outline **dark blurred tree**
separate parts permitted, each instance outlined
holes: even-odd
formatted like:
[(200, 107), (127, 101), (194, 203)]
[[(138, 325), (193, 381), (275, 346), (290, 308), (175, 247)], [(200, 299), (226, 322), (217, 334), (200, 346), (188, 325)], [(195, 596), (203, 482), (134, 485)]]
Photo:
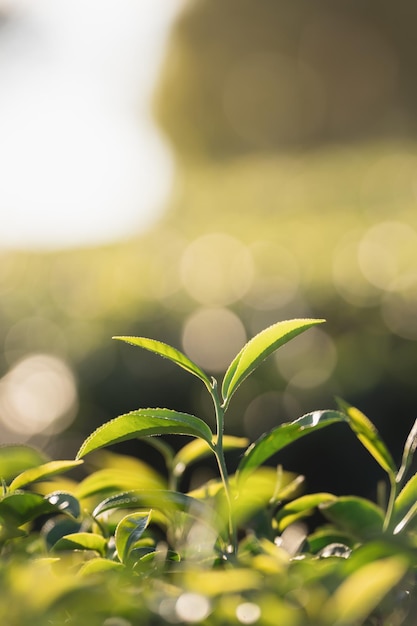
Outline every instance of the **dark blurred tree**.
[(254, 151), (270, 152), (295, 147), (305, 147), (325, 142), (416, 135), (417, 88), (414, 78), (417, 65), (417, 48), (415, 36), (417, 5), (413, 0), (341, 0), (290, 0), (197, 0), (189, 2), (175, 26), (156, 100), (157, 118), (182, 158), (218, 157)]

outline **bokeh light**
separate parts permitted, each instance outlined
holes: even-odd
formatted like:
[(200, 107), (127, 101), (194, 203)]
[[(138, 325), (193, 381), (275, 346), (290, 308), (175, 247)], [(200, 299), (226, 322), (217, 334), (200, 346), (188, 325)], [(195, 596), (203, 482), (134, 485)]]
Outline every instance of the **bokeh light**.
[(19, 441), (27, 441), (32, 437), (40, 434), (46, 436), (55, 435), (63, 431), (74, 420), (78, 404), (77, 388), (73, 373), (64, 361), (54, 356), (46, 354), (32, 354), (17, 362), (11, 369), (0, 381), (0, 420), (3, 428), (14, 434)]
[(252, 602), (243, 602), (237, 606), (236, 611), (236, 616), (239, 622), (243, 624), (254, 624), (260, 619), (261, 615), (261, 611), (260, 606)]
[(206, 596), (197, 593), (185, 592), (178, 599), (175, 606), (178, 618), (187, 623), (193, 623), (200, 622), (207, 618), (211, 610), (210, 602)]
[(416, 180), (417, 156), (411, 144), (407, 146), (394, 143), (389, 150), (384, 149), (381, 154), (376, 153), (374, 158), (367, 166), (360, 183), (360, 203), (366, 215), (373, 219), (380, 219), (384, 216), (392, 219), (392, 207), (404, 203), (408, 204), (414, 202), (416, 197)]
[(417, 340), (417, 273), (410, 274), (391, 283), (390, 290), (382, 297), (381, 312), (383, 319), (388, 329), (395, 334), (403, 338), (411, 340)]
[(102, 626), (132, 626), (132, 623), (124, 618), (120, 617), (112, 617), (104, 620)]
[(165, 230), (161, 227), (155, 240), (155, 244), (160, 252), (157, 254), (148, 254), (147, 264), (149, 273), (148, 278), (148, 287), (147, 294), (148, 296), (161, 302), (167, 301), (181, 289), (181, 283), (179, 273), (179, 265), (183, 252), (186, 247), (186, 240), (178, 231), (173, 229)]
[(415, 271), (415, 266), (417, 246), (417, 232), (408, 224), (395, 221), (385, 221), (371, 227), (365, 234), (360, 243), (358, 253), (359, 264), (365, 277), (370, 283), (383, 290), (390, 290), (394, 280), (400, 279), (407, 274)]
[(339, 294), (349, 303), (358, 307), (370, 307), (374, 306), (379, 302), (380, 296), (380, 292), (378, 288), (371, 284), (366, 280), (359, 263), (359, 246), (362, 235), (362, 231), (358, 232), (354, 231), (348, 233), (339, 243), (334, 254), (332, 268), (332, 274), (333, 282)]
[(176, 606), (177, 598), (171, 597), (163, 596), (160, 601), (157, 607), (157, 610), (159, 614), (167, 623), (177, 624), (181, 621), (176, 612)]
[(181, 262), (181, 278), (187, 292), (199, 303), (213, 306), (228, 305), (240, 299), (248, 290), (252, 282), (254, 274), (253, 260), (249, 250), (236, 238), (224, 233), (209, 233), (194, 240), (185, 250)]
[[(244, 429), (251, 438), (285, 420), (333, 403), (334, 392), (361, 406), (372, 406), (391, 440), (403, 442), (416, 399), (414, 375), (417, 365), (417, 168), (415, 67), (417, 60), (414, 32), (406, 17), (415, 11), (410, 0), (401, 13), (384, 0), (380, 11), (369, 13), (360, 3), (260, 2), (253, 0), (184, 2), (184, 11), (173, 30), (155, 99), (155, 112), (178, 160), (168, 210), (153, 230), (136, 237), (133, 227), (122, 244), (48, 254), (2, 253), (0, 260), (0, 366), (5, 373), (31, 354), (53, 355), (75, 369), (83, 402), (76, 422), (64, 436), (65, 441), (115, 415), (144, 403), (178, 407), (211, 418), (213, 410), (204, 388), (182, 385), (171, 368), (134, 350), (114, 350), (110, 337), (115, 334), (147, 335), (183, 347), (189, 356), (214, 375), (224, 371), (246, 340), (273, 322), (294, 317), (325, 317), (328, 323), (295, 339), (245, 382), (235, 400), (227, 424), (230, 435)], [(110, 45), (123, 24), (106, 23), (105, 55), (91, 46), (96, 61), (121, 85), (131, 70), (126, 66), (118, 77), (122, 49)], [(20, 7), (50, 6), (55, 17), (61, 2), (7, 2), (0, 34), (4, 51), (12, 26), (6, 15)], [(105, 119), (90, 113), (80, 124), (86, 135), (86, 159)], [(37, 89), (32, 111), (40, 116), (42, 80), (40, 57), (30, 59), (37, 70), (30, 79)], [(127, 135), (134, 124), (144, 111), (142, 103), (133, 99), (129, 103)], [(103, 106), (117, 108), (123, 96), (116, 89), (101, 92)], [(129, 2), (135, 12), (158, 4), (167, 12), (165, 1)], [(70, 96), (65, 111), (73, 122), (82, 107)], [(126, 198), (123, 181), (141, 166), (137, 161), (117, 180), (122, 183), (121, 202)], [(68, 204), (79, 197), (80, 189), (63, 185)], [(70, 32), (67, 24), (54, 39), (65, 48)], [(108, 172), (108, 143), (96, 165)], [(77, 80), (75, 73), (55, 103), (60, 104)], [(62, 6), (87, 11), (86, 3), (62, 1)], [(46, 119), (43, 111), (40, 127), (27, 136), (37, 139)], [(10, 107), (11, 94), (6, 92), (0, 109)], [(86, 165), (81, 159), (68, 174), (74, 175)], [(34, 164), (34, 146), (22, 158)], [(106, 0), (102, 15), (116, 15)], [(91, 24), (81, 24), (85, 45)], [(18, 114), (31, 113), (22, 98)], [(55, 93), (63, 83), (60, 77), (47, 94)], [(52, 181), (50, 194), (63, 179), (59, 175)], [(33, 190), (38, 183), (29, 175), (27, 188)], [(113, 139), (113, 131), (106, 128), (104, 138)], [(163, 166), (156, 183), (163, 183)], [(117, 155), (117, 169), (125, 162)], [(51, 117), (52, 127), (61, 113)], [(86, 86), (85, 73), (78, 78)]]
[(183, 331), (182, 341), (183, 347), (188, 356), (203, 368), (211, 372), (217, 372), (225, 370), (231, 361), (246, 342), (246, 332), (243, 324), (237, 315), (227, 308), (201, 308), (192, 313), (185, 323)]
[(333, 340), (328, 334), (317, 328), (313, 328), (293, 341), (283, 346), (275, 355), (276, 364), (280, 373), (289, 384), (293, 387), (301, 389), (306, 389), (313, 388), (325, 382), (331, 375), (337, 363), (337, 350)]
[(250, 246), (255, 268), (255, 277), (251, 286), (244, 298), (244, 302), (256, 309), (263, 310), (272, 310), (281, 308), (289, 304), (298, 292), (300, 279), (298, 263), (293, 253), (287, 248), (275, 245), (271, 241), (263, 240), (255, 243)]

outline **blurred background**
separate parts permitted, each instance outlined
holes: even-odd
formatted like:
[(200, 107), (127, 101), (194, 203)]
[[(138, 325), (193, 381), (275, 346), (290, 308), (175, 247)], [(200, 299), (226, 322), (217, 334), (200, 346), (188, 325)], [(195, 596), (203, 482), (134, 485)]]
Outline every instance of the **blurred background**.
[[(268, 429), (313, 410), (335, 407), (335, 395), (357, 406), (374, 421), (397, 460), (417, 411), (417, 48), (415, 36), (417, 6), (413, 0), (315, 0), (262, 0), (36, 0), (0, 0), (0, 428), (2, 444), (18, 440), (40, 447), (55, 458), (71, 458), (90, 431), (112, 417), (139, 407), (163, 406), (200, 415), (213, 425), (213, 412), (202, 384), (165, 360), (110, 339), (114, 335), (142, 335), (173, 344), (218, 378), (246, 340), (269, 324), (293, 317), (325, 317), (328, 323), (301, 336), (266, 361), (233, 398), (226, 426), (227, 433), (255, 438)], [(307, 474), (307, 488), (372, 496), (381, 473), (347, 429), (340, 424), (299, 442), (276, 458), (287, 469)], [(116, 449), (149, 456), (149, 449), (138, 443)]]

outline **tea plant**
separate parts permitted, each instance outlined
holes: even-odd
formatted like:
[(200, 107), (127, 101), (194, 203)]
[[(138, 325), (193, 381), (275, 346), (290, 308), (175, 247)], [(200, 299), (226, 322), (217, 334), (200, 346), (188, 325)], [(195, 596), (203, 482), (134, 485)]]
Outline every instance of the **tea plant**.
[[(83, 443), (75, 460), (54, 461), (24, 445), (0, 448), (0, 469), (4, 488), (0, 503), (0, 581), (8, 601), (0, 601), (0, 619), (11, 626), (23, 624), (67, 624), (113, 626), (177, 623), (244, 624), (303, 626), (324, 625), (412, 626), (415, 607), (415, 569), (417, 565), (417, 474), (406, 480), (417, 444), (417, 421), (408, 435), (399, 469), (373, 424), (357, 409), (338, 399), (338, 410), (313, 411), (290, 423), (281, 424), (254, 442), (225, 434), (225, 418), (235, 391), (260, 363), (286, 342), (324, 320), (302, 319), (279, 322), (261, 332), (245, 345), (229, 366), (220, 385), (180, 351), (157, 340), (139, 337), (115, 337), (119, 340), (148, 350), (171, 361), (202, 381), (212, 400), (216, 426), (215, 432), (199, 417), (165, 408), (142, 408), (111, 420), (94, 431)], [(305, 436), (335, 423), (345, 423), (387, 474), (388, 496), (377, 503), (351, 495), (339, 496), (326, 492), (302, 494), (304, 477), (264, 464), (288, 445)], [(102, 449), (135, 438), (148, 441), (164, 458), (167, 470), (165, 478), (141, 460)], [(211, 454), (217, 462), (218, 477), (189, 492), (181, 492), (182, 477), (190, 466)], [(63, 479), (61, 474), (79, 468), (87, 454), (93, 467), (82, 480)], [(161, 434), (192, 437), (179, 451), (175, 451)], [(225, 460), (229, 450), (243, 450), (237, 468), (231, 474)], [(324, 521), (310, 532), (305, 520), (317, 510)]]

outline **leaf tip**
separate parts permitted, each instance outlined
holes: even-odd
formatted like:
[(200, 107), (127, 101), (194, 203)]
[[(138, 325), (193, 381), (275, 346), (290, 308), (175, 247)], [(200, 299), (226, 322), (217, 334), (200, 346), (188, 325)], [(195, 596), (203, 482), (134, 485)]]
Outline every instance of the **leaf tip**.
[(75, 461), (78, 461), (80, 464), (84, 462), (85, 461), (81, 458), (84, 457), (86, 453), (85, 450), (85, 446), (86, 445), (82, 444), (75, 457)]

